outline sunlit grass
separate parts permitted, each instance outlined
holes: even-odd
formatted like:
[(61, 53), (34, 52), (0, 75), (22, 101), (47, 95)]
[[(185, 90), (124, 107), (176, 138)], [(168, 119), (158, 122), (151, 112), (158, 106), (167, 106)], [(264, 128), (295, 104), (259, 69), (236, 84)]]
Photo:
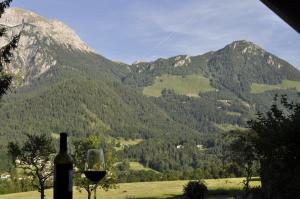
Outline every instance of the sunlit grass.
[(299, 92), (300, 92), (300, 81), (283, 80), (281, 84), (270, 85), (268, 84), (261, 84), (253, 83), (251, 86), (251, 93), (261, 93), (267, 91), (281, 89), (290, 89), (294, 88), (295, 89)]
[(147, 171), (151, 171), (158, 172), (150, 168), (146, 167), (140, 163), (138, 162), (129, 162), (130, 168), (131, 170), (140, 171), (142, 170)]
[(215, 124), (216, 127), (224, 131), (241, 130), (245, 130), (246, 129), (240, 126), (236, 125), (234, 125), (225, 123), (223, 124)]
[(152, 96), (156, 97), (160, 96), (163, 89), (170, 89), (174, 90), (177, 94), (189, 96), (194, 97), (199, 97), (199, 93), (204, 92), (213, 91), (214, 89), (210, 84), (210, 83), (209, 79), (200, 74), (197, 74), (193, 75), (182, 76), (170, 75), (163, 75), (155, 78), (155, 81), (153, 85), (148, 86), (144, 88), (143, 93), (144, 95), (148, 96)]
[(138, 144), (144, 140), (142, 139), (129, 139), (119, 138), (114, 141), (121, 143), (120, 144), (120, 146), (114, 148), (118, 151), (119, 150), (125, 149), (123, 148), (126, 146), (132, 146)]
[[(106, 192), (102, 190), (98, 191), (97, 198), (114, 199), (139, 198), (166, 198), (182, 194), (182, 190), (184, 185), (186, 185), (188, 181), (165, 181), (163, 182), (150, 182), (128, 183), (123, 183), (119, 184), (117, 189), (110, 190)], [(208, 187), (209, 191), (213, 192), (217, 192), (236, 191), (241, 190), (243, 186), (242, 182), (244, 178), (229, 178), (225, 179), (209, 179), (204, 181)], [(32, 192), (18, 193), (13, 194), (0, 195), (0, 199), (18, 199), (22, 198), (29, 199), (34, 199), (39, 198), (39, 193), (36, 191)], [(87, 195), (85, 191), (83, 191), (80, 193), (74, 188), (73, 199), (86, 199)], [(46, 190), (46, 198), (52, 198), (52, 189), (48, 189), (50, 190)], [(261, 182), (257, 181), (251, 182), (251, 186), (259, 186)], [(220, 198), (220, 194), (215, 196), (209, 198)]]
[(227, 115), (236, 116), (241, 116), (241, 113), (237, 112), (232, 112), (228, 111), (230, 112), (226, 112)]

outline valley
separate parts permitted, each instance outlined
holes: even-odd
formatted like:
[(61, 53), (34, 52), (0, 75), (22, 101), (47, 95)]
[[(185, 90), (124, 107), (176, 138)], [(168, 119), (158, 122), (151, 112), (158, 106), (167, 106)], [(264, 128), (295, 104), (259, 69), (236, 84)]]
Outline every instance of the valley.
[[(25, 24), (19, 47), (14, 53), (14, 58), (6, 70), (14, 75), (13, 84), (10, 91), (0, 100), (0, 173), (7, 173), (12, 166), (7, 155), (7, 144), (11, 141), (22, 143), (27, 134), (44, 134), (52, 136), (58, 149), (58, 132), (68, 132), (72, 150), (76, 147), (72, 145), (79, 138), (97, 137), (114, 158), (114, 172), (118, 174), (116, 178), (120, 185), (120, 189), (98, 193), (108, 198), (165, 198), (181, 194), (182, 186), (190, 179), (211, 179), (206, 181), (209, 188), (217, 192), (220, 186), (225, 189), (241, 189), (241, 177), (246, 175), (245, 170), (227, 159), (226, 147), (232, 140), (224, 139), (224, 134), (230, 131), (247, 129), (249, 120), (255, 118), (257, 113), (269, 110), (275, 95), (286, 95), (291, 100), (299, 103), (300, 79), (300, 71), (284, 60), (268, 52), (253, 42), (244, 40), (234, 41), (218, 50), (194, 56), (183, 55), (129, 64), (112, 61), (98, 54), (80, 39), (72, 29), (58, 21), (47, 19), (29, 11), (14, 8), (5, 14), (0, 20), (14, 33), (20, 30), (21, 23)], [(24, 193), (0, 196), (0, 198), (35, 197), (35, 192)], [(74, 198), (85, 198), (77, 190)], [(256, 167), (253, 175), (258, 175), (259, 171)], [(211, 180), (229, 177), (233, 179)], [(137, 182), (154, 181), (145, 183)], [(48, 190), (48, 195), (52, 192)]]

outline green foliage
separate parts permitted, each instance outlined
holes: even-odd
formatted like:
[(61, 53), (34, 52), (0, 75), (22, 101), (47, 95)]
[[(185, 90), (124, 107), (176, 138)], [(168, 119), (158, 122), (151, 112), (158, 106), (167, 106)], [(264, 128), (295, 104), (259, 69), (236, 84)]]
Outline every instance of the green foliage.
[(5, 180), (1, 179), (0, 182), (0, 195), (5, 194), (20, 192), (22, 192), (33, 191), (34, 189), (31, 184), (31, 180), (29, 179), (18, 179), (18, 176), (14, 176), (10, 179)]
[[(235, 99), (230, 96), (225, 96), (221, 93), (207, 93), (199, 98), (193, 98), (185, 96), (180, 96), (172, 93), (168, 93), (159, 98), (154, 98), (154, 102), (161, 108), (167, 112), (170, 116), (173, 119), (177, 122), (204, 133), (212, 133), (221, 132), (221, 130), (215, 126), (215, 123), (222, 124), (230, 124), (236, 126), (245, 126), (245, 119), (249, 117), (249, 110), (242, 105), (241, 100)], [(241, 115), (231, 115), (225, 114), (229, 111), (237, 111), (241, 113)], [(225, 104), (221, 101), (225, 99), (230, 102), (230, 105)]]
[(109, 145), (98, 137), (98, 136), (93, 135), (86, 138), (78, 138), (73, 141), (74, 149), (74, 154), (72, 155), (73, 159), (74, 166), (78, 169), (77, 170), (75, 174), (75, 182), (79, 191), (83, 189), (87, 191), (87, 192), (90, 197), (92, 191), (93, 191), (94, 187), (91, 186), (91, 183), (87, 178), (83, 177), (85, 169), (86, 154), (88, 150), (88, 149), (95, 148), (99, 148), (99, 146), (103, 146), (105, 152), (104, 156), (105, 160), (105, 165), (107, 173), (104, 179), (103, 179), (97, 184), (96, 188), (100, 187), (106, 190), (117, 187), (116, 186), (116, 177), (114, 172), (112, 169), (113, 163), (114, 165), (115, 160), (112, 154), (113, 147)]
[(229, 134), (234, 138), (231, 142), (230, 146), (231, 152), (230, 157), (242, 167), (246, 170), (245, 193), (244, 198), (258, 193), (253, 193), (249, 188), (249, 184), (253, 171), (253, 167), (258, 160), (260, 164), (260, 175), (262, 182), (262, 190), (266, 198), (273, 198), (277, 199), (286, 198), (297, 198), (299, 195), (299, 190), (298, 188), (300, 184), (299, 177), (299, 171), (300, 167), (299, 160), (300, 155), (298, 148), (300, 139), (299, 135), (300, 103), (289, 102), (286, 95), (282, 95), (280, 98), (276, 95), (272, 106), (265, 114), (259, 113), (256, 120), (249, 121), (249, 126), (251, 130), (247, 131), (239, 131)]
[(262, 188), (266, 196), (266, 197), (277, 198), (297, 198), (300, 194), (299, 190), (300, 182), (300, 166), (299, 161), (300, 155), (298, 147), (300, 144), (300, 104), (298, 103), (289, 102), (286, 96), (281, 96), (281, 98), (275, 95), (275, 100), (269, 111), (265, 114), (258, 114), (258, 119), (249, 121), (249, 125), (255, 133), (252, 139), (253, 144), (261, 166), (261, 170)]
[[(87, 135), (95, 133), (108, 133), (115, 137), (120, 136), (130, 138), (147, 138), (173, 131), (178, 132), (185, 128), (184, 126), (177, 124), (169, 118), (167, 114), (160, 109), (148, 99), (140, 94), (136, 91), (128, 87), (115, 82), (109, 82), (86, 80), (70, 80), (61, 82), (37, 93), (27, 96), (22, 99), (11, 100), (3, 105), (0, 115), (4, 119), (0, 121), (1, 125), (1, 132), (5, 132), (6, 139), (11, 140), (25, 133), (33, 133), (37, 132), (50, 134), (56, 132), (67, 131), (73, 133), (78, 136), (81, 135)], [(26, 113), (26, 117), (22, 116)]]
[(253, 187), (249, 189), (249, 198), (261, 199), (265, 199), (262, 189), (260, 186), (256, 186), (258, 187)]
[(250, 182), (252, 178), (255, 173), (255, 167), (257, 164), (257, 156), (256, 152), (255, 147), (252, 141), (252, 136), (254, 135), (253, 131), (247, 130), (243, 131), (239, 130), (235, 130), (237, 131), (233, 131), (229, 132), (227, 136), (229, 136), (233, 138), (229, 144), (229, 148), (228, 149), (230, 153), (229, 158), (232, 161), (245, 171), (245, 180), (243, 181), (244, 187), (244, 192), (243, 194), (244, 198), (248, 198), (248, 197), (250, 193)]
[(124, 160), (123, 162), (117, 163), (116, 168), (120, 171), (129, 171), (130, 167), (130, 164), (128, 160)]
[(198, 181), (189, 181), (187, 185), (185, 187), (184, 185), (183, 194), (189, 199), (204, 199), (205, 196), (208, 190), (206, 185), (202, 182)]
[[(17, 46), (20, 37), (20, 33), (16, 35), (14, 35), (11, 39), (10, 37), (10, 41), (0, 48), (0, 98), (5, 94), (9, 87), (12, 81), (12, 75), (6, 72), (5, 70), (5, 66), (10, 63), (12, 56), (12, 50), (14, 50)], [(4, 13), (5, 9), (9, 7), (12, 1), (13, 0), (5, 0), (0, 3), (0, 19), (3, 13)], [(0, 31), (0, 37), (6, 36), (5, 35), (7, 30), (6, 27), (1, 26)]]
[[(168, 59), (159, 59), (153, 62), (136, 64), (129, 66), (112, 62), (96, 54), (64, 49), (58, 45), (47, 46), (45, 42), (41, 41), (42, 48), (57, 60), (56, 66), (32, 81), (29, 85), (17, 89), (2, 101), (0, 115), (0, 136), (2, 140), (22, 140), (25, 133), (44, 133), (54, 136), (56, 132), (67, 131), (75, 137), (87, 137), (93, 134), (98, 134), (111, 139), (121, 138), (139, 140), (135, 145), (118, 143), (113, 145), (118, 150), (117, 154), (120, 161), (127, 159), (131, 162), (139, 162), (146, 168), (150, 168), (160, 171), (162, 175), (138, 171), (129, 171), (129, 176), (123, 175), (122, 181), (131, 181), (149, 179), (185, 179), (197, 177), (215, 178), (247, 175), (241, 165), (227, 162), (223, 159), (221, 151), (226, 143), (219, 137), (219, 133), (229, 130), (233, 126), (245, 127), (248, 119), (253, 117), (255, 112), (267, 110), (275, 91), (269, 91), (256, 94), (250, 93), (251, 85), (255, 84), (280, 84), (283, 80), (298, 81), (300, 76), (298, 71), (287, 63), (272, 55), (274, 65), (268, 63), (271, 55), (266, 52), (258, 55), (259, 51), (251, 53), (242, 53), (246, 49), (255, 49), (253, 45), (246, 42), (238, 42), (224, 48), (219, 51), (193, 57), (181, 56)], [(158, 85), (159, 97), (145, 97), (142, 93), (144, 88), (153, 88)], [(279, 93), (285, 93), (296, 98), (294, 89), (287, 90), (275, 90)], [(193, 95), (201, 94), (198, 98), (186, 96), (191, 86)], [(205, 88), (198, 87), (197, 82), (205, 83)], [(215, 126), (225, 124), (224, 128), (219, 128)], [(134, 175), (141, 176), (134, 179)], [(203, 146), (200, 150), (197, 145)], [(4, 147), (7, 143), (1, 143)], [(185, 147), (177, 149), (181, 145)]]
[(148, 171), (142, 170), (130, 170), (126, 171), (118, 172), (118, 181), (119, 183), (126, 182), (144, 182), (159, 181), (163, 180), (162, 177), (162, 175), (158, 173), (151, 170), (146, 170)]
[(164, 175), (159, 180), (189, 179), (210, 178), (215, 178), (241, 176), (245, 176), (246, 172), (241, 166), (232, 164), (232, 162), (226, 162), (225, 158), (221, 158), (224, 148), (228, 141), (217, 135), (211, 136), (210, 139), (207, 135), (199, 136), (186, 134), (184, 135), (178, 135), (174, 136), (170, 135), (169, 137), (163, 138), (149, 139), (136, 145), (130, 147), (118, 152), (119, 156), (118, 159), (123, 159), (127, 158), (131, 160), (138, 161), (144, 165), (160, 172)]
[(15, 166), (23, 169), (25, 174), (30, 177), (32, 184), (34, 188), (38, 189), (41, 195), (40, 194), (41, 199), (45, 198), (45, 194), (44, 192), (46, 188), (50, 188), (52, 186), (49, 180), (53, 173), (53, 155), (55, 152), (55, 150), (52, 139), (51, 137), (44, 134), (36, 135), (26, 134), (27, 139), (21, 147), (18, 143), (10, 142), (8, 145), (8, 154), (11, 156), (13, 163), (17, 164)]

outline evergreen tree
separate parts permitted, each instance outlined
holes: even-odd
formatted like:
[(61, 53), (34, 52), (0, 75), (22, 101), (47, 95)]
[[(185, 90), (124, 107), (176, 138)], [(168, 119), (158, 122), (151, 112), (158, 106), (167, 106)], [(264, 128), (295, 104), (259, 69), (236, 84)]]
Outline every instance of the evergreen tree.
[[(20, 33), (12, 37), (9, 42), (0, 48), (0, 98), (4, 95), (9, 88), (10, 85), (12, 81), (12, 75), (6, 72), (5, 71), (5, 66), (10, 63), (12, 55), (12, 50), (16, 48), (20, 37), (21, 31)], [(13, 0), (4, 0), (4, 1), (0, 3), (0, 18), (1, 18), (5, 10), (5, 9), (9, 7), (12, 1)], [(6, 27), (0, 24), (0, 38), (5, 36), (7, 29)]]

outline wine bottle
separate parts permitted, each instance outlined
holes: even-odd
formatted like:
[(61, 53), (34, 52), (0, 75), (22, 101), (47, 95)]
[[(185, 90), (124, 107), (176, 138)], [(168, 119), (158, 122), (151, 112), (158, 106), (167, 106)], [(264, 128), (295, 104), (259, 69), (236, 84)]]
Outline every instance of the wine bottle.
[(54, 161), (54, 199), (72, 199), (72, 190), (73, 186), (72, 181), (73, 166), (71, 158), (68, 154), (67, 151), (67, 133), (60, 133), (60, 148), (59, 152), (55, 158)]

